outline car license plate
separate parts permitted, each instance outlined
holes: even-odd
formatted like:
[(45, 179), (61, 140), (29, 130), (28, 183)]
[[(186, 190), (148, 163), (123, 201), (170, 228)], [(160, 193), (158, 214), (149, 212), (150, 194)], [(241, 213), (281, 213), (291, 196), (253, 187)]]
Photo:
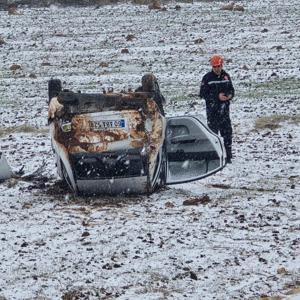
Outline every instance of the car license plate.
[(111, 129), (119, 129), (117, 128), (123, 129), (127, 126), (126, 125), (125, 119), (121, 119), (117, 120), (109, 120), (93, 121), (89, 121), (90, 129), (94, 131), (106, 130)]

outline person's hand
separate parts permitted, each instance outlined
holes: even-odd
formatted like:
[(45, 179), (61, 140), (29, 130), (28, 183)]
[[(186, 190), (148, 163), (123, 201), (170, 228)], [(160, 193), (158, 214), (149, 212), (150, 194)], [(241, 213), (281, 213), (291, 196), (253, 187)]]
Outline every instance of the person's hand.
[(227, 101), (231, 99), (231, 96), (229, 96), (231, 95), (227, 96), (223, 93), (219, 93), (219, 100), (222, 101)]

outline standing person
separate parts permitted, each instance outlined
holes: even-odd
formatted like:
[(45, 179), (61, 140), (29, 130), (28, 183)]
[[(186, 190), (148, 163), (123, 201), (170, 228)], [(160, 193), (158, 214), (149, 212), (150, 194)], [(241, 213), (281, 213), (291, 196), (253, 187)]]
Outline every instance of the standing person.
[(232, 129), (230, 117), (230, 101), (234, 96), (235, 91), (228, 73), (223, 70), (224, 59), (219, 55), (213, 55), (210, 59), (210, 65), (212, 66), (212, 70), (206, 74), (202, 78), (199, 96), (205, 99), (206, 104), (207, 122), (210, 129), (217, 134), (219, 133), (223, 138), (227, 156), (227, 162), (231, 164), (232, 154)]

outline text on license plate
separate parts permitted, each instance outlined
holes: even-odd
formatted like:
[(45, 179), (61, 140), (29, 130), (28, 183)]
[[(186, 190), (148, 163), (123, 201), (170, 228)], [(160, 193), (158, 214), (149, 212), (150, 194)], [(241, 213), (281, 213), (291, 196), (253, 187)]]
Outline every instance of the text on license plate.
[(109, 129), (122, 128), (126, 128), (125, 119), (120, 119), (118, 120), (109, 120), (93, 121), (89, 121), (90, 129), (93, 130), (102, 130)]

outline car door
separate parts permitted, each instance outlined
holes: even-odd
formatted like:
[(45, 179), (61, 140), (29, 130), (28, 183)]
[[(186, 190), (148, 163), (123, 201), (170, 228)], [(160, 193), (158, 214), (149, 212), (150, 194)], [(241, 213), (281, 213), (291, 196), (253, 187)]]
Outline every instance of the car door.
[(165, 143), (166, 147), (166, 184), (177, 184), (197, 180), (211, 175), (222, 169), (226, 163), (226, 154), (222, 139), (211, 131), (204, 123), (200, 116), (181, 116), (179, 117), (171, 117), (167, 119), (167, 123)]
[(12, 177), (13, 173), (3, 153), (1, 151), (0, 154), (0, 181), (8, 179)]

